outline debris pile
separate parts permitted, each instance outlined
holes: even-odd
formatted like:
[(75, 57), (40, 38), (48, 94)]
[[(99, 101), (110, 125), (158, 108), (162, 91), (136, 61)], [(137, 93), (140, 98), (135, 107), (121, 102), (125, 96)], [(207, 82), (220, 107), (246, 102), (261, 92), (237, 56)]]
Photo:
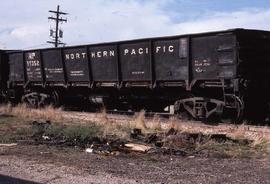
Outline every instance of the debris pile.
[(225, 142), (231, 139), (224, 134), (203, 135), (202, 133), (193, 133), (179, 132), (171, 127), (167, 132), (142, 134), (141, 129), (136, 128), (131, 131), (130, 135), (130, 139), (127, 143), (121, 142), (121, 144), (115, 145), (113, 150), (112, 148), (112, 144), (108, 142), (104, 145), (96, 145), (92, 144), (90, 147), (85, 150), (88, 153), (93, 153), (105, 155), (118, 155), (116, 153), (126, 152), (125, 153), (131, 152), (135, 152), (153, 154), (173, 155), (178, 156), (192, 156), (204, 150), (203, 145), (212, 140), (216, 141), (220, 143)]
[[(83, 128), (75, 129), (71, 131), (67, 131), (67, 127), (63, 125), (56, 127), (50, 121), (42, 122), (33, 121), (32, 123), (33, 133), (32, 138), (36, 144), (44, 144), (70, 146), (76, 146), (84, 149), (86, 153), (98, 154), (107, 156), (112, 155), (118, 155), (122, 153), (126, 154), (132, 152), (152, 154), (172, 155), (179, 156), (193, 156), (202, 152), (208, 147), (203, 146), (212, 141), (221, 144), (230, 141), (235, 144), (239, 140), (234, 140), (228, 137), (224, 134), (217, 134), (205, 135), (201, 133), (194, 133), (180, 132), (173, 128), (170, 129), (166, 132), (142, 133), (141, 129), (136, 128), (131, 131), (129, 139), (123, 140), (119, 139), (117, 136), (111, 135), (104, 136), (97, 133), (98, 131), (97, 127), (90, 128), (87, 132)], [(249, 144), (248, 140), (244, 140), (241, 144)]]

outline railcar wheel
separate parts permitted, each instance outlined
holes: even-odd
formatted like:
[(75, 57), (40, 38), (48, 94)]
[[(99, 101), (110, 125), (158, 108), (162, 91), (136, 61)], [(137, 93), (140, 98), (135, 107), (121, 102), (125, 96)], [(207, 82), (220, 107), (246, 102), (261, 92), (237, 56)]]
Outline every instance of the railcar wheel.
[(243, 120), (244, 109), (244, 105), (242, 101), (239, 97), (235, 96), (236, 104), (236, 113), (235, 117), (232, 121), (235, 123), (241, 123)]
[(26, 104), (28, 107), (33, 108), (38, 108), (38, 100), (39, 102), (38, 98), (38, 94), (34, 92), (35, 93), (30, 93), (22, 96), (22, 102)]
[(51, 94), (51, 101), (50, 99), (51, 102), (50, 103), (54, 104), (52, 105), (57, 107), (60, 106), (60, 100), (59, 93), (57, 91), (53, 91)]
[(224, 105), (225, 105), (224, 102), (219, 100), (206, 98), (200, 97), (194, 97), (192, 98), (182, 99), (176, 102), (175, 105), (176, 112), (178, 112), (178, 113), (182, 111), (188, 112), (190, 116), (197, 120), (203, 120), (207, 121), (214, 117), (215, 115), (219, 116), (223, 113)]
[(222, 122), (226, 123), (228, 122), (236, 124), (242, 123), (243, 122), (244, 114), (244, 105), (243, 101), (240, 97), (233, 95), (235, 96), (231, 96), (230, 102), (232, 103), (228, 105), (224, 108), (224, 112), (222, 116)]
[[(177, 100), (174, 104), (174, 112), (177, 116), (179, 119), (184, 120), (191, 120), (195, 118), (193, 117), (192, 116), (187, 110), (186, 110), (181, 102), (181, 99)], [(185, 94), (182, 98), (182, 99), (186, 99), (196, 97), (193, 94), (189, 93), (187, 94)]]
[(48, 104), (49, 95), (41, 93), (33, 92), (22, 96), (21, 102), (25, 103), (31, 108), (39, 108), (43, 107)]

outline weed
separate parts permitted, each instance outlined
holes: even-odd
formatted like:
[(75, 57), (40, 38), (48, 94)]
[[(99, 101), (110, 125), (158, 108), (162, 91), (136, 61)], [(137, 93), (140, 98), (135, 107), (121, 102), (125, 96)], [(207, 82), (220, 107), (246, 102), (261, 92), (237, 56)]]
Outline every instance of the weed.
[(62, 108), (55, 108), (52, 106), (48, 106), (44, 108), (40, 109), (33, 109), (26, 106), (28, 105), (24, 104), (20, 104), (14, 107), (13, 107), (9, 104), (1, 107), (0, 110), (1, 111), (18, 117), (30, 119), (42, 119), (56, 121), (61, 121), (64, 119), (62, 115)]
[(152, 120), (149, 121), (151, 122), (149, 122), (147, 127), (150, 129), (154, 130), (155, 131), (162, 131), (161, 119), (160, 116), (155, 114)]
[(145, 123), (145, 111), (143, 110), (142, 109), (139, 113), (135, 114), (134, 121), (135, 125), (135, 129), (136, 128), (142, 129), (142, 131), (146, 131), (147, 127)]

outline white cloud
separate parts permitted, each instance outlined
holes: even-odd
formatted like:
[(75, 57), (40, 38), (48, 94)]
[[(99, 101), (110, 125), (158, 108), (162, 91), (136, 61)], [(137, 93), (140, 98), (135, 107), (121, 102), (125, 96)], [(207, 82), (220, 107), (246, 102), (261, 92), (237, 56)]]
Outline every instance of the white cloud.
[(72, 43), (78, 43), (83, 42), (83, 43), (118, 40), (138, 38), (139, 37), (152, 36), (156, 33), (161, 34), (166, 32), (167, 26), (166, 26), (170, 19), (165, 13), (160, 11), (161, 5), (160, 3), (140, 3), (133, 1), (114, 1), (110, 2), (106, 1), (106, 3), (99, 3), (102, 1), (94, 1), (90, 7), (86, 8), (82, 14), (77, 16), (75, 21), (71, 19), (69, 24), (67, 25), (66, 34), (69, 38), (73, 35)]
[(179, 14), (181, 18), (181, 12), (167, 12), (162, 8), (168, 1), (146, 1), (124, 0), (93, 0), (89, 1), (83, 0), (79, 1), (74, 6), (74, 1), (68, 0), (61, 0), (55, 1), (51, 0), (45, 1), (25, 0), (24, 2), (17, 0), (10, 0), (21, 8), (10, 9), (11, 5), (7, 3), (6, 8), (10, 12), (0, 12), (0, 17), (5, 15), (6, 19), (0, 19), (0, 47), (13, 48), (24, 48), (39, 45), (43, 44), (48, 40), (49, 24), (47, 20), (48, 10), (54, 8), (59, 2), (65, 11), (69, 12), (67, 24), (63, 24), (64, 36), (64, 41), (70, 45), (79, 44), (114, 41), (147, 37), (171, 35), (228, 29), (239, 27), (244, 28), (261, 29), (270, 30), (269, 19), (270, 21), (270, 9), (246, 9), (241, 11), (231, 12), (210, 12), (202, 13), (200, 17), (196, 16), (193, 20), (185, 21), (177, 21), (171, 15)]
[(10, 36), (11, 36), (15, 38), (23, 41), (27, 41), (33, 39), (33, 40), (37, 39), (42, 35), (44, 36), (47, 32), (47, 30), (43, 30), (45, 29), (41, 26), (36, 25), (38, 26), (33, 25), (35, 26), (23, 26), (16, 28), (12, 31), (11, 30)]
[(270, 24), (269, 26), (268, 21), (270, 18), (270, 9), (258, 10), (250, 9), (250, 10), (231, 12), (220, 13), (214, 12), (213, 11), (211, 15), (204, 16), (194, 21), (184, 22), (177, 24), (176, 23), (173, 27), (173, 33), (176, 34), (180, 32), (181, 33), (189, 33), (207, 31), (213, 31), (225, 29), (240, 28), (253, 29), (257, 29), (270, 30)]

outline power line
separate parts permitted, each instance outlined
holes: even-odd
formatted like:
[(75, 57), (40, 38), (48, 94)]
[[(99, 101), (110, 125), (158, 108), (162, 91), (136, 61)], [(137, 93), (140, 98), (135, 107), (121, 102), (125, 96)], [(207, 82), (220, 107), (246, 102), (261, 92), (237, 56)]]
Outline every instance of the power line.
[(52, 40), (50, 41), (48, 41), (46, 42), (52, 44), (56, 47), (60, 46), (58, 45), (63, 45), (66, 43), (62, 43), (60, 40), (60, 38), (63, 38), (63, 32), (60, 28), (59, 30), (59, 23), (62, 22), (67, 22), (67, 19), (61, 17), (61, 15), (68, 15), (68, 13), (62, 12), (60, 11), (60, 7), (58, 4), (57, 9), (57, 11), (49, 10), (49, 12), (54, 14), (55, 16), (56, 17), (52, 16), (48, 17), (49, 20), (55, 21), (55, 29), (50, 29), (50, 36)]

